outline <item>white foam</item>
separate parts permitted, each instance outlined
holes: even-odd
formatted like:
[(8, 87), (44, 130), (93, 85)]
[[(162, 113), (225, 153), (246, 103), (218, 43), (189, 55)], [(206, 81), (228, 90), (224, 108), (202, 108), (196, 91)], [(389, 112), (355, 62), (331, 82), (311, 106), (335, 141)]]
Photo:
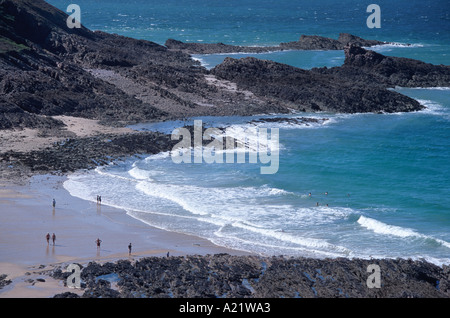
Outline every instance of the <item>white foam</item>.
[(282, 189), (272, 188), (270, 188), (269, 191), (269, 195), (280, 195), (293, 194), (293, 193)]
[(82, 180), (82, 177), (75, 174), (73, 174), (68, 177), (68, 179), (63, 183), (63, 187), (69, 192), (71, 196), (77, 197), (87, 201), (94, 201), (94, 199), (89, 188), (86, 187)]
[(420, 48), (425, 46), (424, 44), (418, 43), (411, 44), (405, 43), (395, 42), (391, 42), (389, 43), (371, 46), (369, 47), (363, 47), (363, 48), (371, 50), (380, 51), (385, 51), (386, 49), (388, 50), (394, 48)]
[[(310, 244), (302, 244), (302, 246), (280, 246), (280, 244), (272, 244), (266, 241), (245, 239), (241, 237), (222, 233), (223, 226), (219, 230), (214, 233), (214, 237), (210, 239), (215, 244), (237, 249), (244, 250), (253, 253), (257, 252), (257, 253), (269, 255), (284, 253), (288, 255), (306, 255), (316, 257), (342, 257), (343, 253), (321, 250), (312, 248)], [(344, 253), (346, 257), (352, 255), (352, 251)]]
[(417, 100), (421, 105), (425, 107), (426, 108), (417, 112), (422, 113), (433, 115), (437, 115), (441, 116), (444, 115), (449, 115), (446, 111), (445, 107), (444, 107), (440, 104), (430, 100), (426, 100), (418, 99)]
[(129, 175), (138, 180), (144, 180), (151, 181), (153, 180), (149, 177), (153, 174), (150, 171), (144, 170), (137, 167), (133, 167), (132, 169), (128, 171)]
[(198, 61), (202, 67), (205, 67), (206, 69), (210, 69), (212, 68), (211, 64), (206, 62), (204, 58), (201, 58), (197, 56), (191, 55), (191, 57), (194, 61)]
[(107, 168), (103, 167), (98, 167), (93, 170), (100, 175), (101, 175), (113, 178), (129, 181), (134, 181), (134, 179), (129, 178), (115, 174), (107, 172), (106, 171)]
[[(289, 252), (293, 255), (318, 254), (334, 257), (351, 256), (364, 257), (365, 253), (373, 255), (385, 253), (378, 246), (365, 250), (359, 246), (359, 235), (373, 237), (375, 233), (392, 237), (383, 238), (389, 241), (394, 237), (406, 238), (408, 242), (423, 244), (422, 240), (432, 241), (433, 246), (440, 244), (450, 249), (450, 243), (420, 233), (413, 229), (390, 225), (365, 216), (360, 216), (360, 212), (345, 207), (308, 207), (308, 196), (294, 193), (268, 185), (252, 186), (215, 186), (213, 182), (204, 184), (189, 179), (190, 174), (177, 175), (165, 161), (154, 161), (170, 157), (170, 151), (162, 155), (152, 155), (132, 165), (131, 161), (125, 162), (123, 166), (98, 168), (93, 172), (81, 175), (71, 175), (64, 186), (73, 195), (93, 202), (97, 191), (104, 196), (106, 204), (127, 210), (128, 214), (150, 225), (167, 230), (197, 235), (207, 239), (239, 249), (245, 248), (252, 252), (266, 251), (274, 254)], [(360, 229), (354, 233), (346, 232), (348, 228), (342, 229), (341, 224), (347, 224), (350, 219), (352, 228)], [(356, 214), (359, 218), (356, 225), (349, 217)], [(399, 248), (395, 247), (392, 255), (397, 256)], [(146, 162), (151, 168), (145, 167)]]
[(321, 239), (310, 238), (302, 237), (281, 231), (265, 228), (251, 226), (242, 222), (236, 222), (231, 225), (239, 228), (252, 232), (260, 234), (266, 237), (270, 237), (282, 241), (289, 243), (293, 243), (298, 245), (312, 249), (317, 249), (322, 251), (337, 252), (342, 253), (346, 255), (350, 254), (351, 251), (347, 248), (329, 243), (325, 240)]
[(366, 217), (361, 215), (357, 222), (362, 226), (378, 234), (389, 235), (404, 238), (410, 237), (415, 238), (428, 239), (433, 240), (442, 245), (450, 249), (450, 243), (442, 240), (438, 239), (419, 233), (412, 229), (408, 228), (404, 228), (399, 226), (389, 225), (371, 218)]
[[(266, 137), (264, 138), (260, 133), (258, 128), (251, 125), (245, 124), (241, 125), (233, 125), (226, 128), (222, 135), (216, 136), (214, 138), (218, 137), (222, 139), (224, 144), (224, 148), (223, 152), (235, 152), (237, 153), (242, 152), (257, 153), (261, 151), (279, 151), (283, 146), (279, 143), (279, 139), (272, 139), (272, 131), (268, 129), (274, 128), (272, 127), (263, 127), (268, 128)], [(226, 138), (233, 138), (237, 143), (238, 141), (238, 146), (230, 149), (226, 148)]]
[(166, 152), (162, 152), (155, 154), (151, 155), (145, 158), (145, 162), (148, 162), (152, 160), (156, 160), (169, 158), (171, 155), (171, 151), (164, 151)]
[[(405, 89), (410, 89), (415, 90), (413, 89), (422, 90), (441, 90), (445, 91), (450, 90), (450, 87), (413, 87), (411, 88), (407, 88)], [(396, 87), (396, 89), (401, 89), (404, 87)]]
[(184, 210), (188, 211), (193, 214), (204, 215), (208, 215), (209, 213), (207, 207), (202, 204), (202, 202), (196, 202), (192, 200), (188, 200), (189, 197), (197, 197), (199, 192), (202, 191), (198, 187), (186, 185), (185, 186), (181, 186), (166, 184), (159, 184), (150, 182), (142, 181), (137, 184), (136, 189), (150, 196), (161, 198), (171, 201), (181, 206)]
[(388, 235), (392, 235), (402, 237), (419, 236), (419, 234), (414, 231), (410, 229), (386, 224), (371, 218), (360, 216), (357, 222), (362, 226), (375, 232), (375, 233)]
[[(260, 128), (269, 128), (290, 129), (308, 129), (321, 128), (334, 122), (329, 118), (325, 118), (328, 120), (322, 120), (324, 117), (316, 114), (312, 116), (302, 116), (288, 117), (286, 122), (253, 122), (248, 126), (250, 127), (252, 126)], [(317, 122), (307, 122), (305, 123), (301, 122), (301, 118), (307, 118), (316, 119), (320, 120)], [(299, 123), (289, 122), (288, 120), (290, 119), (299, 120)]]

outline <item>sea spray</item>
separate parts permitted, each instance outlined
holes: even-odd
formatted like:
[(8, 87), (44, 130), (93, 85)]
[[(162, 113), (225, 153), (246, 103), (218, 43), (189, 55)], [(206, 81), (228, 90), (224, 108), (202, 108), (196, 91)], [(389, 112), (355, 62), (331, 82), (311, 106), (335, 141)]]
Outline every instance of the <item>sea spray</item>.
[[(182, 139), (172, 148), (172, 159), (174, 163), (228, 163), (246, 163), (246, 156), (248, 153), (248, 163), (256, 164), (258, 160), (263, 164), (269, 164), (269, 166), (263, 166), (259, 169), (261, 174), (275, 174), (279, 168), (279, 128), (271, 128), (270, 139), (267, 128), (255, 127), (239, 131), (240, 138), (236, 139), (236, 131), (230, 132), (230, 128), (226, 128), (224, 132), (217, 128), (207, 128), (203, 133), (203, 125), (202, 120), (194, 120), (193, 137), (189, 130), (183, 127), (174, 129), (171, 136), (172, 140), (177, 140)], [(204, 140), (212, 141), (206, 145), (202, 145)]]

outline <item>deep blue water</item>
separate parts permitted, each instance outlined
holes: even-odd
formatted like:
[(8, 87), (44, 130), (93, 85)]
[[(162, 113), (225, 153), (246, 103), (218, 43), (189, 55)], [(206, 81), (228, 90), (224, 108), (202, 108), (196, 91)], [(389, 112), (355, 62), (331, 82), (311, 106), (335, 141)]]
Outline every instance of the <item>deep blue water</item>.
[(366, 11), (368, 4), (375, 3), (355, 0), (336, 1), (328, 0), (304, 0), (300, 1), (286, 0), (231, 0), (227, 1), (207, 0), (167, 0), (162, 2), (154, 0), (130, 0), (125, 3), (120, 0), (77, 0), (76, 2), (64, 0), (47, 0), (52, 4), (65, 11), (70, 2), (80, 5), (82, 22), (86, 27), (148, 40), (163, 44), (169, 37), (185, 41), (221, 42), (230, 44), (269, 45), (295, 40), (302, 34), (315, 34), (324, 36), (335, 37), (341, 32), (353, 33), (363, 37), (368, 37), (388, 41), (421, 42), (435, 44), (449, 44), (450, 34), (450, 5), (446, 0), (424, 1), (390, 1), (382, 0), (375, 2), (381, 7), (381, 29), (368, 29), (365, 22), (369, 15)]
[[(259, 128), (279, 128), (279, 168), (276, 174), (260, 174), (261, 163), (207, 164), (174, 163), (169, 154), (130, 160), (121, 164), (71, 176), (64, 186), (74, 195), (91, 201), (101, 191), (104, 203), (125, 208), (130, 215), (151, 225), (170, 230), (202, 236), (220, 245), (266, 254), (322, 256), (426, 258), (436, 263), (450, 263), (450, 89), (409, 89), (397, 88), (400, 92), (418, 100), (428, 108), (424, 111), (405, 114), (294, 114), (290, 117), (308, 116), (330, 118), (323, 123), (310, 126), (279, 124), (262, 124)], [(340, 32), (348, 32), (362, 37), (395, 42), (395, 45), (374, 48), (384, 54), (414, 58), (436, 64), (450, 64), (450, 22), (448, 1), (379, 1), (382, 19), (380, 29), (369, 29), (366, 25), (368, 3), (357, 1), (174, 1), (98, 1), (78, 0), (82, 13), (82, 23), (90, 28), (163, 43), (169, 38), (192, 42), (220, 42), (243, 45), (271, 45), (298, 39), (301, 34), (314, 34), (336, 38)], [(341, 65), (344, 57), (341, 51), (322, 51), (300, 52), (292, 51), (262, 54), (256, 56), (304, 68)], [(248, 124), (249, 118), (229, 117), (225, 118), (202, 118), (204, 124), (215, 126), (226, 124), (236, 128), (255, 128)], [(169, 132), (182, 125), (179, 121), (142, 126), (136, 128), (158, 129)], [(195, 56), (209, 68), (221, 62), (226, 55)], [(49, 0), (63, 10), (68, 5), (67, 1)], [(231, 55), (238, 58), (245, 55)]]

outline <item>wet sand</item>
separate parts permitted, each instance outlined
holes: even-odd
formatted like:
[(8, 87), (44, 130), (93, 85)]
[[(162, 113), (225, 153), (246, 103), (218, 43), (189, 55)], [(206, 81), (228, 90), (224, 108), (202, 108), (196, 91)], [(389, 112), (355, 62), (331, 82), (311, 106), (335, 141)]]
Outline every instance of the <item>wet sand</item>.
[[(32, 177), (26, 185), (18, 185), (10, 181), (0, 181), (0, 274), (7, 274), (12, 283), (0, 289), (0, 298), (17, 297), (50, 297), (57, 293), (75, 290), (64, 287), (62, 283), (48, 276), (47, 272), (58, 266), (65, 266), (71, 263), (87, 264), (91, 261), (101, 262), (122, 259), (136, 259), (147, 256), (165, 256), (169, 252), (172, 256), (181, 255), (226, 253), (245, 256), (245, 252), (229, 250), (215, 245), (208, 241), (200, 238), (153, 228), (127, 215), (125, 211), (96, 203), (95, 198), (90, 202), (73, 197), (63, 188), (64, 176), (45, 175)], [(56, 234), (55, 244), (46, 241), (46, 233)], [(96, 238), (102, 239), (101, 248), (96, 248)], [(128, 255), (128, 243), (132, 243), (132, 254)], [(56, 207), (52, 207), (52, 199), (56, 199)]]

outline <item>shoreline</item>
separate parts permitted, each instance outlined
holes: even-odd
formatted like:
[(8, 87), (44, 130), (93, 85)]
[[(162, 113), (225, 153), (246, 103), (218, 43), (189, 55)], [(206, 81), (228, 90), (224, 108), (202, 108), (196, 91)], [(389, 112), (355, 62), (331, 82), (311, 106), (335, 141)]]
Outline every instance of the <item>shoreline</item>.
[[(265, 256), (250, 252), (230, 249), (216, 245), (205, 239), (190, 235), (167, 231), (150, 226), (128, 215), (125, 210), (74, 197), (62, 186), (69, 174), (44, 174), (34, 173), (17, 179), (18, 172), (0, 177), (0, 202), (2, 209), (0, 216), (0, 298), (103, 297), (165, 297), (173, 298), (212, 297), (296, 298), (301, 297), (323, 298), (420, 297), (424, 298), (450, 297), (450, 266), (444, 265), (438, 266), (423, 260), (393, 259), (325, 258), (277, 256)], [(64, 272), (68, 265), (74, 263), (81, 264), (86, 285), (80, 289), (66, 287)], [(383, 274), (383, 285), (381, 289), (366, 288), (367, 269), (370, 264), (379, 264)], [(129, 280), (111, 281), (97, 280), (102, 274), (114, 277), (142, 277)], [(45, 242), (45, 233), (56, 234), (55, 245)], [(151, 266), (151, 278), (139, 266)], [(99, 237), (102, 241), (101, 248), (97, 249), (95, 241)], [(131, 242), (133, 246), (132, 253), (128, 255), (127, 245)], [(164, 275), (165, 279), (159, 283), (158, 275)], [(52, 207), (52, 199), (56, 199), (56, 207)]]
[[(396, 259), (322, 258), (305, 257), (267, 256), (218, 246), (203, 238), (159, 229), (148, 225), (128, 215), (124, 210), (74, 197), (62, 186), (68, 175), (36, 174), (26, 180), (0, 179), (0, 202), (2, 209), (0, 216), (0, 298), (105, 297), (166, 297), (172, 298), (215, 297), (297, 298), (301, 295), (308, 298), (325, 298), (420, 297), (425, 298), (450, 297), (450, 266), (444, 265), (439, 266), (422, 260)], [(64, 286), (68, 274), (64, 275), (65, 269), (72, 263), (80, 264), (87, 276), (82, 278), (86, 285), (80, 289)], [(368, 266), (374, 264), (378, 265), (383, 273), (381, 289), (366, 288)], [(47, 232), (56, 234), (56, 242), (47, 244), (44, 237)], [(135, 278), (119, 283), (113, 277), (131, 277)], [(101, 248), (97, 249), (95, 241), (99, 237), (102, 241)], [(133, 246), (132, 253), (128, 255), (127, 245), (131, 242)], [(151, 271), (145, 271), (139, 266), (150, 266)], [(104, 274), (107, 282), (96, 279)], [(166, 275), (164, 280), (159, 282), (158, 275)], [(56, 207), (52, 207), (53, 197), (56, 201)], [(193, 282), (191, 276), (197, 277)], [(172, 288), (174, 284), (180, 287)]]
[[(155, 256), (164, 260), (168, 251), (174, 257), (181, 256), (200, 255), (204, 257), (208, 255), (223, 254), (247, 256), (251, 259), (260, 257), (259, 254), (230, 249), (215, 245), (206, 239), (179, 233), (171, 232), (152, 227), (126, 214), (124, 210), (73, 197), (64, 189), (63, 184), (67, 177), (67, 173), (76, 173), (90, 169), (82, 169), (57, 175), (55, 171), (32, 172), (15, 165), (10, 169), (4, 169), (0, 182), (0, 201), (3, 213), (0, 213), (0, 275), (7, 274), (6, 280), (13, 281), (0, 289), (0, 298), (38, 298), (49, 297), (66, 292), (77, 293), (80, 297), (84, 291), (63, 287), (63, 281), (50, 276), (54, 270), (65, 267), (71, 263), (80, 263), (84, 266), (92, 262), (100, 263), (127, 260), (134, 262), (143, 258)], [(85, 138), (93, 138), (108, 128), (97, 125), (93, 131), (80, 132), (84, 123), (95, 123), (95, 121), (83, 120), (78, 121), (69, 116), (70, 123), (69, 132), (77, 134), (74, 139)], [(24, 147), (25, 152), (31, 151), (27, 147), (49, 145), (54, 142), (50, 139), (45, 139), (39, 144), (33, 145), (32, 138), (28, 138), (26, 144), (11, 145)], [(56, 246), (45, 242), (46, 232), (57, 234)], [(98, 236), (103, 242), (99, 251), (94, 244)], [(132, 256), (128, 255), (127, 246), (129, 242), (133, 243)], [(362, 260), (347, 258), (355, 267)], [(327, 262), (336, 263), (335, 267), (339, 267), (340, 260), (331, 259)], [(131, 133), (129, 131), (114, 133), (117, 137)], [(319, 262), (316, 258), (305, 258), (306, 262)], [(52, 198), (56, 198), (56, 209), (52, 209)], [(120, 158), (109, 158), (113, 161)], [(376, 259), (381, 262), (386, 259)], [(134, 136), (139, 132), (132, 132)]]
[[(166, 257), (168, 252), (172, 256), (202, 255), (224, 253), (235, 255), (247, 255), (251, 253), (224, 248), (198, 237), (167, 231), (152, 227), (131, 217), (123, 210), (90, 202), (72, 196), (62, 187), (66, 176), (44, 175), (35, 175), (29, 179), (27, 183), (10, 180), (0, 180), (0, 201), (2, 208), (0, 215), (0, 275), (6, 274), (11, 283), (0, 289), (0, 298), (34, 298), (51, 297), (55, 294), (74, 290), (63, 286), (63, 282), (50, 277), (49, 273), (55, 268), (73, 263), (87, 264), (91, 262), (104, 262), (125, 259), (133, 261), (149, 256)], [(55, 245), (50, 241), (48, 245), (44, 237), (48, 233), (56, 233)], [(97, 249), (95, 241), (99, 237), (102, 241), (100, 249)], [(132, 242), (132, 252), (130, 257), (127, 247)], [(52, 198), (56, 199), (56, 208), (52, 207)], [(37, 281), (38, 277), (46, 282)]]

